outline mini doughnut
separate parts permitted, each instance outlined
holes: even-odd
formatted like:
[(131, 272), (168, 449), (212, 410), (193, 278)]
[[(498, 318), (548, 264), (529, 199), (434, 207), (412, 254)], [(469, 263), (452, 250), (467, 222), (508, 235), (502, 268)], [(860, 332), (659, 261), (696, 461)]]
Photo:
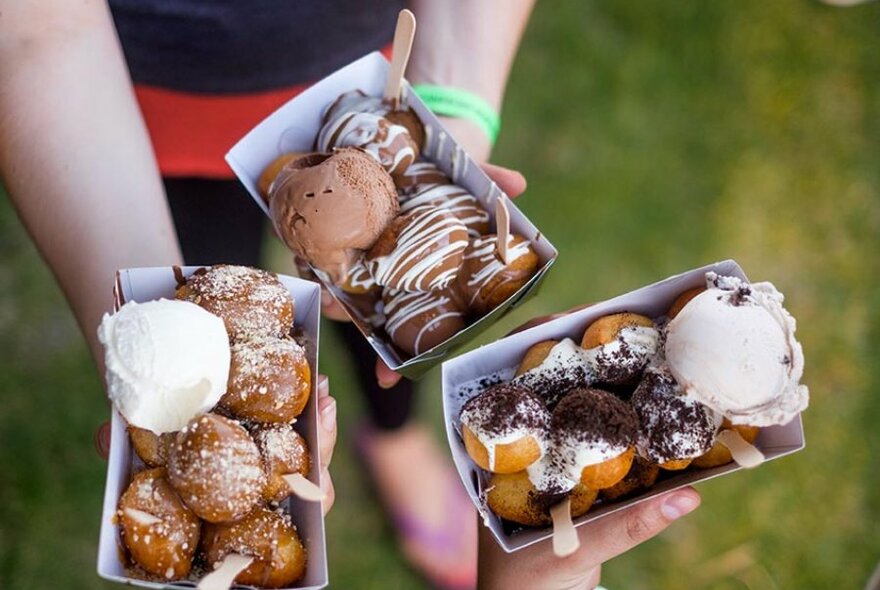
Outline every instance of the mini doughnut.
[(200, 548), (209, 569), (216, 569), (227, 555), (234, 553), (255, 558), (254, 562), (234, 579), (239, 584), (270, 588), (280, 588), (289, 587), (302, 578), (306, 571), (307, 553), (288, 515), (258, 506), (237, 522), (217, 524), (205, 523)]
[(129, 425), (127, 429), (132, 446), (138, 456), (148, 467), (162, 467), (166, 464), (168, 455), (176, 437), (177, 432), (169, 433), (164, 433), (159, 435), (149, 430)]
[(161, 467), (136, 473), (120, 499), (117, 510), (117, 519), (120, 526), (121, 538), (133, 561), (146, 572), (166, 580), (178, 580), (188, 577), (199, 539), (200, 523), (195, 514), (184, 505), (165, 477), (166, 473)]
[(547, 340), (536, 344), (532, 346), (527, 350), (516, 371), (515, 376), (519, 376), (527, 372), (540, 366), (548, 356), (553, 348), (559, 342), (555, 340)]
[(381, 292), (381, 288), (376, 282), (365, 265), (361, 258), (350, 268), (344, 282), (338, 286), (340, 289), (347, 293), (355, 295), (366, 295), (377, 294)]
[(585, 351), (568, 337), (560, 341), (546, 341), (537, 343), (527, 350), (516, 372), (513, 382), (528, 387), (552, 410), (561, 398), (575, 388), (587, 387), (594, 381), (594, 373), (591, 365), (585, 357)]
[(482, 468), (495, 473), (512, 473), (523, 470), (543, 456), (550, 416), (543, 403), (526, 388), (507, 383), (495, 385), (464, 403), (460, 416), (462, 435), (466, 450), (473, 460)]
[(551, 524), (550, 508), (568, 495), (571, 500), (571, 516), (575, 518), (587, 513), (597, 497), (597, 491), (578, 484), (567, 494), (549, 494), (538, 491), (529, 479), (527, 472), (521, 471), (509, 474), (493, 474), (488, 486), (487, 504), (494, 513), (503, 519), (528, 526), (546, 526)]
[(328, 153), (337, 148), (348, 147), (359, 148), (375, 159), (393, 177), (400, 175), (419, 156), (419, 148), (405, 127), (393, 123), (383, 116), (364, 112), (346, 112), (330, 120), (320, 129), (315, 146), (319, 152)]
[(602, 497), (611, 500), (616, 500), (648, 489), (654, 484), (661, 470), (658, 465), (648, 460), (643, 458), (637, 454), (634, 458), (630, 469), (626, 476), (616, 484), (608, 488), (601, 490)]
[(681, 294), (675, 301), (667, 313), (667, 316), (670, 320), (677, 316), (683, 307), (695, 297), (707, 289), (704, 287), (697, 287), (688, 290)]
[(270, 336), (281, 337), (287, 335), (292, 327), (294, 318), (294, 304), (289, 292), (275, 274), (249, 267), (228, 265), (218, 265), (194, 273), (177, 291), (174, 297), (195, 303), (223, 320), (231, 340), (260, 336)]
[(394, 108), (394, 105), (380, 97), (367, 96), (363, 91), (358, 89), (344, 93), (326, 108), (322, 116), (322, 125), (343, 114), (350, 113), (364, 112), (384, 117), (392, 123), (405, 127), (420, 150), (424, 144), (425, 136), (424, 126), (418, 116), (412, 108)]
[[(692, 463), (694, 467), (705, 468), (710, 468), (730, 463), (733, 459), (731, 454), (727, 447), (719, 442), (715, 442), (709, 451), (705, 454), (694, 459)], [(749, 443), (753, 443), (757, 438), (760, 431), (759, 427), (744, 425), (737, 425), (731, 424), (729, 420), (724, 419), (722, 423), (721, 430), (732, 429), (738, 432), (743, 439)]]
[(632, 462), (638, 430), (638, 419), (632, 407), (612, 394), (598, 389), (579, 388), (572, 391), (557, 404), (551, 416), (550, 437), (550, 453), (565, 476), (589, 488), (598, 490), (612, 486), (626, 475)]
[(444, 289), (455, 279), (462, 264), (463, 254), (468, 245), (467, 229), (459, 219), (446, 210), (425, 205), (414, 209), (395, 218), (384, 231), (366, 255), (365, 262), (368, 269), (378, 284), (394, 290), (420, 292)]
[(288, 424), (275, 424), (256, 427), (252, 434), (262, 457), (268, 480), (262, 496), (265, 501), (277, 503), (282, 501), (290, 495), (291, 491), (282, 476), (295, 473), (307, 476), (310, 469), (310, 463), (309, 450), (305, 439)]
[(536, 273), (540, 263), (540, 259), (528, 240), (522, 236), (511, 234), (508, 238), (508, 263), (504, 263), (497, 254), (497, 236), (493, 234), (480, 237), (472, 240), (464, 254), (463, 266), (459, 275), (460, 288), (465, 297), (471, 312), (478, 316), (484, 316), (509, 298), (529, 281)]
[(624, 328), (641, 326), (646, 327), (654, 327), (654, 322), (650, 318), (639, 314), (624, 312), (601, 317), (593, 322), (586, 330), (581, 341), (581, 346), (586, 349), (591, 349), (611, 342), (617, 339), (620, 333)]
[(401, 214), (420, 206), (427, 205), (446, 209), (458, 217), (468, 229), (469, 235), (473, 238), (478, 238), (482, 235), (488, 233), (490, 228), (490, 220), (488, 212), (483, 208), (475, 197), (460, 186), (453, 184), (438, 184), (428, 186), (410, 195), (405, 195), (400, 196)]
[(639, 419), (640, 429), (638, 445), (639, 454), (667, 470), (678, 470), (686, 468), (693, 459), (707, 453), (712, 447), (721, 416), (686, 395), (666, 368), (652, 367), (645, 371), (644, 377), (632, 396), (630, 401)]
[(412, 164), (396, 179), (396, 184), (403, 202), (408, 196), (422, 191), (431, 186), (452, 184), (452, 180), (432, 162), (426, 161), (420, 161)]
[(595, 382), (611, 385), (632, 385), (638, 381), (653, 355), (657, 352), (659, 335), (652, 320), (648, 317), (633, 313), (619, 313), (602, 317), (593, 322), (586, 330), (582, 339), (582, 347), (588, 350), (595, 375)]
[(289, 423), (303, 411), (310, 397), (311, 385), (311, 370), (303, 348), (291, 338), (264, 338), (237, 341), (230, 347), (231, 361), (227, 391), (220, 400), (219, 405), (236, 417), (259, 422)]
[(214, 414), (205, 414), (192, 419), (178, 435), (168, 459), (168, 474), (169, 480), (189, 508), (204, 520), (215, 523), (235, 520), (245, 515), (257, 504), (266, 485), (266, 477), (260, 452), (250, 435), (241, 425), (230, 419)]
[(441, 290), (411, 293), (404, 291), (385, 290), (384, 298), (385, 329), (392, 341), (405, 352), (414, 356), (427, 351), (444, 342), (461, 331), (466, 327), (465, 314), (462, 310), (458, 299), (451, 288)]
[(264, 201), (268, 203), (272, 183), (284, 167), (291, 162), (308, 155), (307, 153), (297, 152), (290, 152), (282, 155), (273, 160), (263, 171), (260, 176), (257, 183), (258, 191)]

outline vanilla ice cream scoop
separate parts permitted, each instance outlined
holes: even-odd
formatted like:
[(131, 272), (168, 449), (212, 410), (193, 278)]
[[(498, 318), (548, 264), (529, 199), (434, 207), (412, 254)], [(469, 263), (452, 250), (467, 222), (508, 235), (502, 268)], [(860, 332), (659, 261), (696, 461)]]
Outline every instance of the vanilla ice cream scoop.
[(193, 303), (183, 301), (162, 299), (141, 304), (128, 302), (112, 315), (106, 314), (98, 330), (98, 336), (105, 349), (106, 377), (109, 397), (122, 415), (132, 425), (158, 433), (173, 432), (181, 429), (193, 417), (212, 408), (226, 391), (230, 362), (230, 348), (223, 320)]
[(732, 423), (759, 426), (787, 423), (808, 406), (809, 396), (807, 387), (799, 383), (803, 373), (804, 359), (801, 346), (795, 338), (796, 321), (783, 307), (783, 295), (769, 282), (751, 284), (734, 277), (720, 276), (711, 272), (706, 274), (707, 290), (696, 296), (669, 322), (665, 347), (666, 360), (672, 374), (690, 396), (727, 417)]

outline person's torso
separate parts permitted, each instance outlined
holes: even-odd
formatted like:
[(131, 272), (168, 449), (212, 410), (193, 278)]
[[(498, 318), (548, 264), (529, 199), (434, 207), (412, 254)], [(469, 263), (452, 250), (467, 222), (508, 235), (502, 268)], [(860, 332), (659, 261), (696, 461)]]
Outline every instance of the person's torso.
[(402, 0), (111, 0), (110, 5), (133, 80), (138, 83), (181, 91), (213, 94), (257, 92), (290, 86), (319, 79), (358, 57), (390, 42), (398, 13), (404, 4)]

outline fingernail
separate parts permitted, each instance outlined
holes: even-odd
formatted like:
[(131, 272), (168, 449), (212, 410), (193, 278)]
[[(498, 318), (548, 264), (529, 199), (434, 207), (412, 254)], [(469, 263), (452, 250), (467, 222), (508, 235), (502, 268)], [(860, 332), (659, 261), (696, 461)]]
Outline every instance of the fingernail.
[(99, 455), (106, 458), (109, 453), (110, 439), (110, 430), (104, 424), (95, 432), (94, 443), (97, 451)]
[(671, 521), (679, 518), (691, 512), (698, 506), (698, 502), (694, 497), (689, 494), (674, 494), (665, 500), (661, 506), (661, 512), (665, 518)]
[(328, 403), (321, 409), (321, 417), (322, 425), (326, 431), (333, 430), (335, 426), (336, 416), (336, 399), (330, 398)]
[(327, 306), (331, 305), (334, 301), (334, 299), (330, 292), (323, 290), (321, 292), (321, 302), (323, 306)]
[(325, 375), (319, 375), (317, 387), (318, 387), (320, 397), (321, 396), (326, 396), (329, 392), (329, 378)]

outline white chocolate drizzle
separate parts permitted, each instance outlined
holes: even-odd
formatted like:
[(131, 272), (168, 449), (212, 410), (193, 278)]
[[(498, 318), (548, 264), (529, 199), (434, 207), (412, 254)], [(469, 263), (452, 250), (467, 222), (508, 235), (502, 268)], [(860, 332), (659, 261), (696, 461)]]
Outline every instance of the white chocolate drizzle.
[(409, 212), (410, 221), (398, 235), (395, 249), (387, 255), (367, 259), (368, 268), (378, 284), (395, 289), (409, 291), (430, 291), (445, 288), (457, 275), (460, 266), (454, 260), (468, 247), (465, 239), (456, 239), (455, 232), (466, 234), (466, 229), (460, 220), (446, 210), (424, 205)]
[[(410, 197), (403, 196), (400, 198), (401, 204), (401, 213), (405, 213), (417, 207), (424, 205), (431, 205), (444, 208), (448, 210), (465, 224), (471, 237), (479, 237), (481, 233), (480, 228), (484, 228), (488, 225), (489, 215), (479, 204), (475, 197), (458, 185), (452, 184), (428, 186)], [(415, 163), (410, 169), (417, 165)]]

